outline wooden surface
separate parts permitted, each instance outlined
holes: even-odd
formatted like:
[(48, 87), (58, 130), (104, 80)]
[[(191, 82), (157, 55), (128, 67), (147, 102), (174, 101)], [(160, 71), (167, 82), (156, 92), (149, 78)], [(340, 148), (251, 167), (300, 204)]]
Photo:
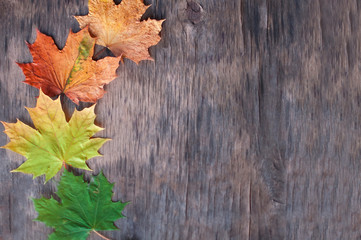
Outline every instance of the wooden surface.
[[(184, 0), (148, 0), (152, 5), (145, 16), (158, 19), (165, 18), (161, 42), (150, 50), (156, 62), (144, 61), (138, 65), (128, 60), (117, 69), (119, 77), (105, 88), (109, 91), (96, 107), (97, 123), (106, 128), (100, 135), (114, 139), (101, 149), (104, 157), (90, 160), (89, 164), (96, 174), (102, 169), (111, 182), (115, 182), (115, 200), (131, 201), (124, 212), (127, 217), (116, 222), (120, 230), (101, 233), (112, 239), (144, 240), (149, 239), (207, 239), (301, 239), (361, 239), (361, 63), (361, 2), (356, 0), (198, 0), (199, 4)], [(83, 15), (87, 13), (87, 0), (0, 0), (0, 121), (15, 122), (17, 118), (31, 125), (29, 116), (24, 107), (34, 107), (38, 90), (22, 83), (24, 76), (15, 62), (30, 62), (31, 58), (24, 41), (34, 42), (37, 28), (53, 37), (59, 47), (63, 47), (70, 28), (79, 29), (72, 15)], [(37, 215), (30, 200), (44, 195), (48, 197), (55, 191), (58, 177), (44, 185), (44, 178), (33, 179), (30, 175), (8, 172), (23, 163), (25, 158), (1, 148), (0, 153), (0, 240), (46, 239), (51, 230), (42, 223), (32, 221)], [(75, 107), (68, 100), (64, 108), (69, 114)], [(8, 140), (5, 134), (0, 134), (0, 145), (4, 145)], [(88, 239), (99, 239), (95, 234)]]

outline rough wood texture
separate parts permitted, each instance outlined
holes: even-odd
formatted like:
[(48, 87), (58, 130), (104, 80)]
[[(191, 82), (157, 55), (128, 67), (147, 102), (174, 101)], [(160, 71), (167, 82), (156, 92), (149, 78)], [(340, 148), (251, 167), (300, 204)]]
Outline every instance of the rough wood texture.
[[(356, 0), (196, 0), (154, 0), (145, 2), (152, 5), (145, 15), (159, 19), (166, 18), (163, 28), (161, 42), (150, 50), (156, 62), (144, 61), (137, 65), (127, 60), (118, 69), (119, 77), (106, 88), (108, 92), (96, 107), (98, 123), (107, 129), (100, 135), (114, 139), (102, 148), (105, 157), (91, 160), (89, 164), (96, 174), (101, 168), (108, 178), (115, 183), (115, 198), (133, 202), (124, 210), (128, 218), (116, 222), (121, 231), (103, 232), (108, 237), (114, 239), (208, 239), (361, 239), (360, 193), (361, 121), (361, 3)], [(35, 106), (37, 90), (22, 83), (24, 77), (15, 62), (32, 61), (24, 41), (35, 41), (35, 28), (53, 36), (59, 47), (64, 46), (69, 27), (78, 28), (71, 15), (87, 14), (87, 0), (0, 0), (0, 48), (3, 52), (0, 57), (0, 121), (14, 122), (17, 118), (32, 124), (24, 106)], [(8, 151), (0, 150), (0, 220), (0, 240), (44, 239), (51, 230), (42, 223), (32, 221), (36, 216), (30, 197), (51, 196), (57, 183), (53, 180), (44, 185), (44, 178), (32, 180), (30, 175), (8, 173), (25, 159)], [(7, 143), (5, 134), (0, 134), (0, 145)], [(65, 109), (70, 113), (75, 106), (67, 102)], [(95, 234), (90, 239), (99, 239)]]

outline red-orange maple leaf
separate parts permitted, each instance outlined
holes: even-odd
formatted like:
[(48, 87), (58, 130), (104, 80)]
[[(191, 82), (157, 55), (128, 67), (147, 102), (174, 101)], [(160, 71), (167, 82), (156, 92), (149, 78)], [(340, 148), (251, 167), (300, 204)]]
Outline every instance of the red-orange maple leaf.
[(77, 33), (70, 32), (65, 47), (59, 51), (52, 38), (38, 31), (36, 41), (32, 44), (28, 44), (29, 49), (33, 57), (33, 63), (20, 63), (18, 64), (22, 69), (26, 78), (24, 82), (39, 89), (41, 88), (44, 93), (51, 97), (63, 93), (77, 104), (81, 101), (86, 102), (95, 102), (104, 96), (104, 92), (103, 86), (116, 78), (116, 70), (119, 65), (120, 58), (115, 58), (109, 57), (96, 61), (92, 60), (93, 50), (95, 43), (95, 39), (91, 37), (87, 28), (86, 28)]

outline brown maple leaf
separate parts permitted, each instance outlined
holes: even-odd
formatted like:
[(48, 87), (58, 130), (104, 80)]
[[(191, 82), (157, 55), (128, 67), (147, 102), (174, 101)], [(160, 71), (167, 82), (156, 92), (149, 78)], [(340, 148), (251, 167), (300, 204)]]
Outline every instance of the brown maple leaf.
[(112, 0), (89, 0), (89, 14), (85, 16), (77, 16), (75, 17), (79, 23), (81, 29), (88, 25), (91, 35), (98, 38), (96, 44), (109, 48), (114, 55), (128, 58), (137, 63), (142, 60), (153, 60), (149, 54), (148, 48), (151, 46), (156, 45), (160, 40), (159, 32), (161, 31), (161, 26), (164, 20), (160, 20), (148, 19), (140, 22), (141, 17), (149, 6), (145, 6), (142, 0), (124, 0), (117, 6)]
[(47, 95), (51, 97), (63, 93), (77, 104), (81, 101), (86, 102), (94, 102), (103, 97), (105, 92), (103, 86), (116, 78), (116, 70), (119, 65), (120, 58), (116, 58), (108, 57), (98, 61), (92, 60), (93, 50), (95, 43), (95, 39), (91, 37), (87, 28), (76, 33), (70, 32), (65, 47), (61, 50), (56, 46), (52, 38), (38, 31), (36, 41), (32, 44), (28, 44), (29, 49), (33, 57), (33, 63), (17, 63), (22, 69), (26, 78), (24, 82), (30, 85), (40, 89)]

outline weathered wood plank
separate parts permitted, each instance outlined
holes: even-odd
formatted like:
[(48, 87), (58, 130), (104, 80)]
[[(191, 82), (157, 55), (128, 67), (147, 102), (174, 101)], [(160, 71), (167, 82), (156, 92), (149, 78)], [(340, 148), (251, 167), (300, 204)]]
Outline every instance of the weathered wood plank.
[[(133, 202), (124, 210), (128, 218), (117, 221), (120, 231), (103, 233), (113, 239), (360, 239), (360, 198), (361, 110), (360, 51), (361, 31), (360, 2), (355, 0), (340, 1), (334, 0), (301, 1), (295, 0), (201, 0), (196, 1), (154, 0), (145, 2), (152, 5), (145, 16), (168, 20), (163, 24), (162, 41), (150, 51), (156, 62), (141, 62), (138, 66), (127, 59), (118, 69), (119, 78), (106, 87), (108, 92), (96, 107), (98, 123), (107, 129), (100, 135), (114, 139), (102, 148), (103, 158), (90, 159), (89, 164), (96, 174), (102, 169), (108, 178), (115, 183), (115, 198)], [(53, 37), (60, 48), (64, 46), (69, 28), (78, 29), (72, 15), (87, 14), (87, 0), (43, 0), (21, 1), (0, 0), (0, 48), (4, 50), (0, 58), (0, 120), (14, 122), (17, 118), (31, 124), (24, 106), (34, 107), (38, 90), (21, 83), (23, 76), (15, 61), (23, 62), (32, 60), (24, 41), (34, 42), (36, 27)], [(0, 239), (44, 239), (52, 231), (43, 224), (31, 221), (36, 215), (30, 197), (51, 196), (55, 189), (55, 180), (45, 184), (42, 178), (32, 180), (31, 176), (8, 173), (23, 161), (23, 157), (0, 149), (0, 219)], [(68, 101), (64, 109), (70, 113), (75, 106)], [(0, 145), (7, 143), (5, 134), (0, 134)]]

